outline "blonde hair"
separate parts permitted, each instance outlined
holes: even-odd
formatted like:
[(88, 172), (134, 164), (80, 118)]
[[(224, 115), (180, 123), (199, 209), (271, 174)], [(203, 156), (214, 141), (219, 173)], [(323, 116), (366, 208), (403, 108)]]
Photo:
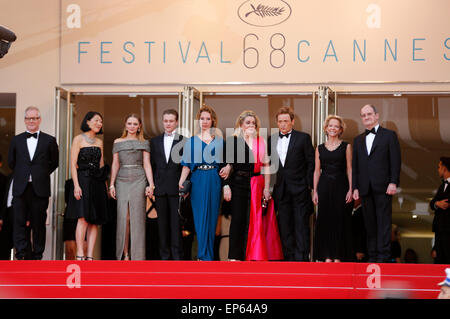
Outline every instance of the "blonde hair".
[(334, 119), (338, 121), (340, 123), (341, 131), (339, 135), (338, 134), (339, 138), (343, 133), (346, 127), (345, 123), (342, 118), (343, 117), (337, 116), (339, 115), (335, 115), (331, 114), (333, 115), (328, 115), (326, 119), (325, 120), (323, 128), (324, 131), (327, 135), (326, 129), (329, 124), (330, 120)]
[(250, 110), (245, 110), (240, 114), (236, 120), (235, 125), (235, 129), (233, 135), (236, 136), (242, 136), (243, 134), (241, 127), (246, 117), (253, 117), (255, 120), (255, 124), (256, 136), (259, 136), (259, 131), (261, 126), (259, 117), (258, 117), (254, 111)]
[(138, 121), (141, 127), (138, 129), (137, 134), (137, 138), (139, 141), (143, 141), (145, 140), (142, 127), (142, 121), (138, 114), (133, 113), (131, 114), (130, 114), (125, 118), (123, 131), (121, 137), (122, 138), (123, 138), (127, 137), (128, 133), (127, 129), (126, 128), (126, 124), (129, 118), (136, 118)]

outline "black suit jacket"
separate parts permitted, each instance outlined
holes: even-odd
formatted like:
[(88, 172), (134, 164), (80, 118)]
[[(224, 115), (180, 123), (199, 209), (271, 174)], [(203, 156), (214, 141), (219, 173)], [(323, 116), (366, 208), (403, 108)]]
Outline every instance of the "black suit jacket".
[(59, 155), (58, 146), (55, 138), (41, 131), (39, 134), (38, 141), (33, 159), (30, 159), (27, 142), (26, 132), (16, 135), (12, 140), (9, 148), (8, 159), (8, 163), (13, 172), (14, 183), (13, 186), (13, 196), (20, 196), (24, 192), (31, 174), (33, 183), (32, 183), (35, 194), (40, 197), (49, 197), (51, 193), (50, 186), (50, 175), (58, 166), (58, 161)]
[(155, 186), (155, 190), (154, 192), (155, 196), (172, 195), (179, 195), (179, 189), (178, 184), (182, 169), (182, 165), (180, 163), (183, 152), (183, 146), (186, 140), (182, 135), (176, 134), (173, 142), (171, 152), (175, 146), (179, 151), (177, 154), (178, 159), (173, 159), (171, 154), (167, 163), (164, 150), (164, 134), (151, 138), (150, 145), (150, 156)]
[(441, 184), (436, 194), (430, 203), (430, 207), (435, 213), (432, 226), (432, 232), (438, 232), (442, 231), (449, 232), (450, 230), (450, 207), (445, 210), (435, 207), (435, 203), (440, 200), (447, 199), (450, 203), (450, 185), (447, 185), (447, 188), (444, 193), (444, 184)]
[(277, 146), (279, 135), (277, 134), (269, 137), (268, 146), (271, 162), (273, 168), (273, 161), (278, 161), (278, 170), (276, 174), (276, 180), (273, 192), (275, 198), (281, 198), (286, 190), (292, 195), (297, 195), (306, 190), (313, 188), (313, 176), (315, 163), (314, 152), (310, 135), (306, 133), (294, 130), (292, 130), (284, 167), (279, 158), (277, 150)]
[(385, 193), (389, 184), (393, 183), (399, 186), (401, 165), (401, 154), (400, 147), (396, 133), (393, 131), (380, 126), (374, 139), (370, 155), (368, 155), (366, 145), (366, 137), (365, 132), (354, 139), (353, 152), (352, 175), (353, 188), (358, 190), (361, 196), (367, 195), (371, 186), (373, 191), (380, 193)]

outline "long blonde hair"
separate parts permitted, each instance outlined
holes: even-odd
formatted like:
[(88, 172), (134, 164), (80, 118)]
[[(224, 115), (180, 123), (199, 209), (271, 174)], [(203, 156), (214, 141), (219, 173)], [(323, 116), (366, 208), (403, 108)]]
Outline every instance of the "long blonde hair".
[(259, 117), (258, 117), (254, 111), (250, 110), (244, 110), (238, 117), (236, 120), (235, 125), (235, 129), (233, 135), (236, 136), (243, 136), (243, 133), (241, 127), (242, 123), (244, 122), (245, 118), (250, 116), (254, 118), (255, 120), (255, 125), (256, 135), (258, 138), (259, 134), (259, 131), (261, 126)]
[(127, 129), (126, 128), (126, 124), (129, 118), (136, 118), (138, 121), (140, 125), (140, 127), (137, 132), (137, 138), (139, 141), (143, 141), (145, 140), (143, 132), (142, 123), (142, 121), (138, 114), (133, 113), (131, 114), (130, 114), (125, 118), (123, 131), (121, 137), (122, 138), (123, 138), (127, 137), (128, 133)]

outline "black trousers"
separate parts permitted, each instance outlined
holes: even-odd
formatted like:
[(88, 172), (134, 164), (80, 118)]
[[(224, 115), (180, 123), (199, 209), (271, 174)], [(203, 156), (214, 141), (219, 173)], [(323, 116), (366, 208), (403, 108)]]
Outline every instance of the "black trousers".
[(231, 210), (231, 220), (229, 232), (229, 246), (228, 259), (245, 260), (246, 254), (246, 249), (248, 237), (250, 204), (250, 189), (233, 187), (232, 189)]
[(392, 218), (392, 196), (384, 193), (376, 193), (371, 191), (366, 195), (361, 197), (363, 211), (364, 223), (366, 228), (367, 238), (367, 244), (368, 262), (388, 262), (391, 252), (391, 240)]
[(311, 211), (311, 197), (308, 191), (305, 191), (297, 195), (292, 195), (285, 189), (284, 195), (275, 198), (278, 214), (278, 224), (285, 261), (309, 261), (310, 241), (310, 231), (309, 222)]
[(4, 217), (2, 229), (0, 232), (0, 260), (9, 260), (11, 257), (11, 250), (13, 247), (13, 217), (14, 215), (12, 207), (8, 207), (5, 212), (7, 216)]
[[(32, 259), (41, 260), (45, 249), (46, 235), (46, 226), (47, 210), (49, 202), (49, 197), (40, 197), (35, 194), (31, 183), (28, 183), (27, 187), (22, 195), (13, 197), (14, 217), (13, 235), (14, 245), (16, 249), (16, 259)], [(26, 221), (30, 221), (31, 236), (32, 240), (30, 241), (29, 231), (26, 226)]]
[(179, 199), (178, 195), (174, 196), (164, 195), (162, 196), (155, 196), (155, 205), (158, 217), (158, 226), (160, 249), (160, 258), (163, 260), (183, 260), (183, 245), (180, 218), (178, 213)]
[(436, 231), (435, 236), (435, 242), (436, 256), (435, 263), (438, 264), (450, 264), (450, 231)]

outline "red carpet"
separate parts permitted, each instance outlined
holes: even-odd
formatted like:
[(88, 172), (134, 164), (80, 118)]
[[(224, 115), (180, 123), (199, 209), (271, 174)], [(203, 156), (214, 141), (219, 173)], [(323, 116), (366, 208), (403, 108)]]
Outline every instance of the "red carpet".
[(321, 263), (271, 262), (222, 262), (166, 261), (37, 261), (0, 261), (0, 298), (118, 298), (207, 299), (329, 299), (408, 298), (435, 299), (440, 291), (437, 284), (446, 278), (444, 270), (449, 265), (411, 264), (381, 264), (347, 263), (331, 264)]

